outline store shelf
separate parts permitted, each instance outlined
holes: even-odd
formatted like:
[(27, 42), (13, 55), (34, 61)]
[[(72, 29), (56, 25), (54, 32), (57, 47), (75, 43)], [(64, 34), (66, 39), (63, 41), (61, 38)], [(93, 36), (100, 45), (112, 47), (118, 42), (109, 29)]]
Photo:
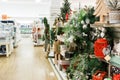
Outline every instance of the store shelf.
[(114, 67), (120, 68), (120, 67), (117, 66), (113, 64), (109, 61), (107, 61), (104, 59), (99, 58), (94, 55), (91, 56), (94, 58), (100, 59), (99, 60), (104, 62), (108, 64), (108, 77), (111, 78), (112, 78), (111, 73), (111, 66), (116, 66)]
[(89, 25), (94, 28), (101, 27), (103, 27), (104, 23), (97, 23)]
[(6, 53), (0, 53), (0, 55), (6, 55)]
[(95, 27), (93, 28), (98, 27), (111, 27), (116, 28), (120, 28), (120, 24), (112, 24), (100, 23), (94, 23), (96, 24), (91, 24), (91, 27)]
[(120, 24), (103, 24), (103, 27), (113, 27), (120, 28)]
[(0, 41), (0, 45), (5, 45), (6, 46), (6, 50), (5, 53), (0, 53), (0, 55), (6, 55), (7, 57), (11, 54), (13, 50), (13, 46), (12, 45), (13, 41), (11, 39), (10, 43), (9, 41)]

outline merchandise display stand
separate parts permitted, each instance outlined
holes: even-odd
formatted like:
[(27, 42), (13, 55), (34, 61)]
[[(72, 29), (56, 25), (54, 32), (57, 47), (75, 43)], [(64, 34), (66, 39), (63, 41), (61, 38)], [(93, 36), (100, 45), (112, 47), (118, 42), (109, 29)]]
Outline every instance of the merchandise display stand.
[(38, 38), (37, 42), (38, 43), (34, 42), (34, 46), (43, 46), (44, 42), (45, 41), (43, 41), (39, 39)]
[[(59, 80), (68, 80), (67, 77), (67, 75), (65, 71), (61, 71), (59, 68), (59, 66), (54, 63), (54, 58), (48, 58), (48, 60), (50, 63), (50, 64), (52, 67), (58, 79)], [(52, 55), (54, 53), (52, 52), (49, 54)]]
[(14, 29), (14, 38), (13, 47), (16, 48), (17, 47), (19, 42), (21, 39), (20, 40), (21, 37), (20, 30), (19, 26), (15, 26)]
[[(15, 36), (16, 32), (14, 32), (14, 28), (15, 24), (13, 20), (2, 20), (0, 24), (0, 55), (6, 55), (7, 57), (12, 53), (15, 41), (14, 39), (15, 39)], [(14, 37), (14, 38), (13, 38), (13, 37)]]
[[(68, 80), (67, 77), (67, 73), (66, 75), (65, 69), (63, 69), (61, 64), (63, 64), (64, 62), (64, 59), (63, 61), (61, 60), (57, 60), (58, 65), (57, 63), (56, 65), (55, 59), (55, 55), (53, 49), (55, 48), (51, 48), (51, 50), (49, 54), (48, 61), (49, 59), (50, 64), (52, 67), (58, 79), (59, 80)], [(66, 61), (65, 63), (66, 64)]]
[(33, 26), (32, 29), (32, 36), (33, 40), (34, 44), (33, 42), (34, 46), (43, 46), (45, 42), (44, 40), (43, 42), (44, 33), (44, 29), (43, 24), (41, 20), (38, 20), (34, 22), (32, 26)]
[(44, 41), (42, 41), (42, 36), (43, 36), (40, 31), (40, 28), (39, 27), (35, 29), (37, 29), (37, 30), (33, 35), (34, 46), (40, 46), (44, 44)]
[(120, 67), (117, 67), (116, 65), (112, 65), (110, 62), (103, 59), (100, 59), (96, 57), (95, 58), (99, 59), (99, 60), (104, 62), (108, 64), (108, 69), (107, 67), (108, 71), (108, 77), (111, 78), (112, 78), (111, 73), (111, 66), (115, 66), (115, 67), (120, 68)]
[(0, 41), (0, 45), (5, 45), (6, 49), (5, 53), (0, 53), (0, 55), (6, 55), (7, 57), (11, 54), (13, 50), (13, 46), (10, 45), (12, 45), (11, 42), (4, 42)]
[[(93, 27), (97, 27), (97, 28), (101, 27), (105, 27), (112, 28), (115, 35), (115, 37), (114, 42), (116, 38), (117, 39), (120, 39), (120, 24), (94, 24), (90, 25)], [(120, 67), (118, 67), (117, 66), (110, 63), (110, 62), (103, 59), (100, 59), (96, 57), (98, 59), (108, 64), (108, 77), (112, 79), (112, 78), (111, 74), (112, 76), (111, 72), (111, 70), (112, 72), (111, 67), (114, 66), (117, 68), (120, 68)], [(115, 63), (118, 65), (120, 64)], [(116, 62), (118, 62), (117, 60)]]

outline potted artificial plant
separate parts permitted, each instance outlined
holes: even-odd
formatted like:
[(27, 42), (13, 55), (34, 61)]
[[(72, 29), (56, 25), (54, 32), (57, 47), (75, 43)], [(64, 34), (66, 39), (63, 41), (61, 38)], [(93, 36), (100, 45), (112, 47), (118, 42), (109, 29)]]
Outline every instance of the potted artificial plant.
[(110, 10), (109, 15), (109, 23), (120, 23), (120, 0), (106, 0), (107, 5)]

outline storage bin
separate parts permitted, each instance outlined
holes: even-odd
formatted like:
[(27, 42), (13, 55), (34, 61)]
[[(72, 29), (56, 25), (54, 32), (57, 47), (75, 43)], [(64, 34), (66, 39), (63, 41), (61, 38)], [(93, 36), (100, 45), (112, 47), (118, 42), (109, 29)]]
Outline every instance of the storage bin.
[(96, 73), (92, 76), (92, 80), (103, 80), (107, 73), (104, 71), (96, 71)]
[(106, 39), (102, 38), (98, 39), (97, 39), (94, 44), (94, 53), (96, 57), (103, 58), (105, 57), (105, 54), (103, 53), (103, 49), (107, 47), (108, 45), (108, 41)]

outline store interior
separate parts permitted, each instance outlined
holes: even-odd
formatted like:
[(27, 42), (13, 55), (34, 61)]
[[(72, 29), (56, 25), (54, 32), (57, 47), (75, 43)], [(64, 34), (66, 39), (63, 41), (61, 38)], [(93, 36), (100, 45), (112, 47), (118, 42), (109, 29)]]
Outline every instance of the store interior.
[(120, 80), (120, 0), (1, 0), (0, 3), (0, 80)]

